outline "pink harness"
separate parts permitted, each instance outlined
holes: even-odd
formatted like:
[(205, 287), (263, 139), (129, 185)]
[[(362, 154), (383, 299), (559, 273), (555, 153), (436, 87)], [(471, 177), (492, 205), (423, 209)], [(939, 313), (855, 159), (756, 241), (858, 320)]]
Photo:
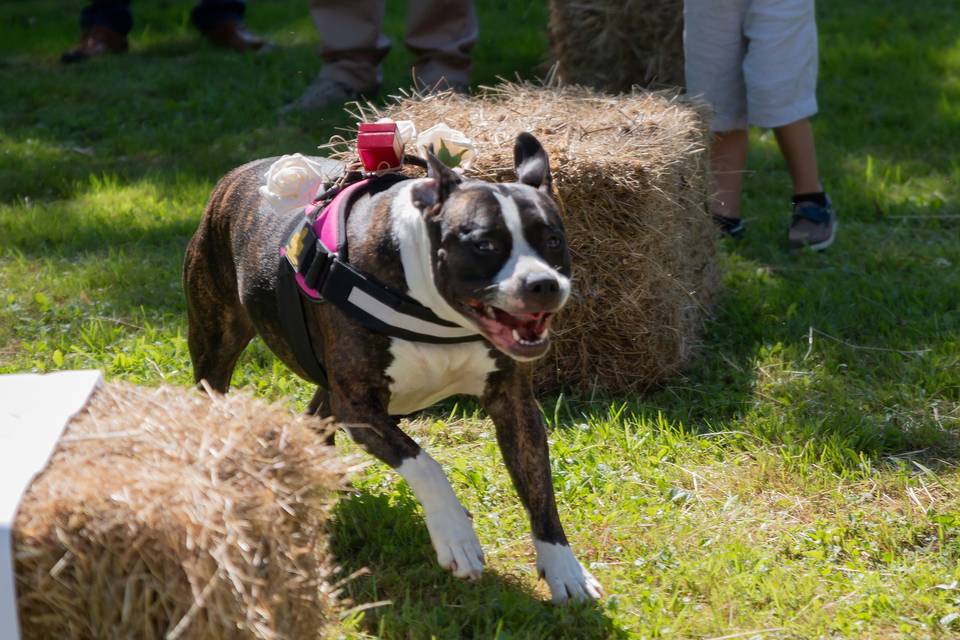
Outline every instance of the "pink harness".
[[(340, 209), (347, 205), (352, 194), (366, 186), (369, 180), (361, 180), (347, 187), (338, 193), (323, 209), (314, 219), (313, 229), (316, 236), (324, 245), (330, 253), (341, 253), (341, 245), (339, 224), (341, 217), (339, 213)], [(307, 206), (303, 212), (307, 216), (312, 218), (322, 203), (314, 203)]]

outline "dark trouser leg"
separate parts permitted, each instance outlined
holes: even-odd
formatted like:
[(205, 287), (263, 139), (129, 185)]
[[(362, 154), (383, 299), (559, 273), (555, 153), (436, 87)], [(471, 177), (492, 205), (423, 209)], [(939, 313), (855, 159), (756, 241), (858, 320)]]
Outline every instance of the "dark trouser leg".
[(132, 17), (129, 6), (130, 0), (94, 0), (81, 11), (80, 20), (81, 30), (86, 31), (94, 27), (102, 27), (123, 35), (128, 34), (132, 27)]
[(406, 44), (417, 56), (414, 66), (414, 79), (418, 89), (427, 90), (453, 88), (465, 90), (468, 84), (472, 63), (472, 50), (478, 36), (478, 24), (472, 0), (408, 0)]
[(245, 13), (245, 0), (203, 0), (193, 7), (191, 14), (191, 22), (200, 32), (205, 32), (224, 23), (237, 23), (242, 21)]
[(381, 31), (385, 8), (383, 0), (311, 0), (311, 16), (321, 38), (321, 55), (323, 62), (319, 75), (319, 79), (341, 84), (355, 91), (368, 91), (380, 85), (382, 81), (381, 61), (390, 50), (391, 42)]

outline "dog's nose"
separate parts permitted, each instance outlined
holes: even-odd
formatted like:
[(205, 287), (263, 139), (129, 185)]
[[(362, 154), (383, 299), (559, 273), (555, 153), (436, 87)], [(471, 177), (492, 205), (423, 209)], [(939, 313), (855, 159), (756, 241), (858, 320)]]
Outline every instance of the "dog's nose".
[(533, 273), (526, 277), (524, 283), (524, 289), (527, 296), (543, 304), (548, 305), (555, 302), (560, 292), (560, 284), (556, 277), (549, 273)]

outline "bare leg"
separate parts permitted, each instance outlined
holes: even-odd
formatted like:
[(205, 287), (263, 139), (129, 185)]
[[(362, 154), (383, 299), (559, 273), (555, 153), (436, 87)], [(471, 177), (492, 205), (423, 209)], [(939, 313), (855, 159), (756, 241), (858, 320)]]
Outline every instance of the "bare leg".
[(805, 118), (774, 129), (775, 136), (793, 181), (793, 194), (799, 194), (821, 192), (822, 188), (819, 179), (815, 145), (812, 129), (809, 119)]
[(711, 205), (711, 214), (739, 220), (741, 213), (741, 191), (749, 143), (747, 130), (730, 130), (732, 131), (716, 132), (711, 152), (711, 168), (713, 177), (714, 195)]

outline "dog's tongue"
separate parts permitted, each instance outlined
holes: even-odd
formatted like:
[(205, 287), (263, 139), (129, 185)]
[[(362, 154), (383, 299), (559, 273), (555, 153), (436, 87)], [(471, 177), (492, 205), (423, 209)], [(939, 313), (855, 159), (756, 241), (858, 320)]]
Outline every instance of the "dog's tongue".
[(530, 341), (537, 340), (549, 324), (550, 315), (544, 312), (512, 314), (503, 311), (499, 309), (495, 309), (495, 313), (497, 321), (510, 328), (517, 331), (521, 338)]

